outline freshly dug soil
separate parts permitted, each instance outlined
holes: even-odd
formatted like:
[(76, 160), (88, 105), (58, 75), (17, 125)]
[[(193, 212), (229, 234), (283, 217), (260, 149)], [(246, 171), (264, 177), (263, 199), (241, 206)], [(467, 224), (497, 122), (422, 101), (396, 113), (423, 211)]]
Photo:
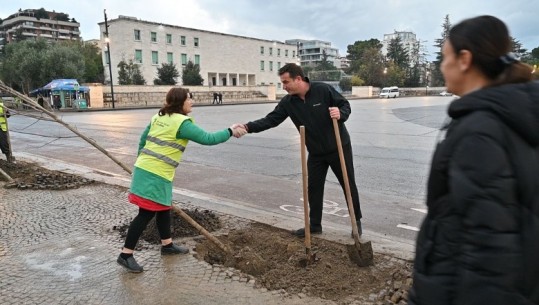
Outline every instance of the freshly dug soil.
[[(45, 169), (33, 163), (30, 163), (19, 161), (12, 163), (0, 159), (0, 168), (10, 176), (15, 181), (6, 184), (5, 188), (32, 189), (42, 189), (55, 190), (72, 189), (95, 182), (94, 180), (83, 178), (79, 176)], [(1, 175), (0, 179), (4, 179)]]

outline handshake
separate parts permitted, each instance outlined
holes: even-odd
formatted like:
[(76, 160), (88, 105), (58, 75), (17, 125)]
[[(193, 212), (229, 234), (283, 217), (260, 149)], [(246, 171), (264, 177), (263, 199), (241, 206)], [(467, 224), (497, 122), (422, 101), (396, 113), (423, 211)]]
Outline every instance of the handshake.
[(232, 131), (234, 137), (239, 138), (248, 133), (246, 125), (237, 123), (229, 127)]

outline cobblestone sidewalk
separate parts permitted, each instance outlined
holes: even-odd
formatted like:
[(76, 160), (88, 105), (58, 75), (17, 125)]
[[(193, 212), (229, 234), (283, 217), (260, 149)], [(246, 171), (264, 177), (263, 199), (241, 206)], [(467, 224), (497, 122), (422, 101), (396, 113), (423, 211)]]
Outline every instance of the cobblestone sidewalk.
[(158, 246), (137, 253), (137, 259), (146, 270), (140, 274), (127, 273), (115, 262), (122, 243), (118, 233), (112, 230), (113, 226), (136, 215), (136, 207), (127, 203), (126, 194), (121, 188), (100, 183), (76, 189), (61, 191), (4, 189), (0, 181), (0, 304), (218, 304), (311, 304), (334, 304), (330, 301), (310, 298), (303, 295), (292, 295), (253, 288), (254, 282), (248, 277), (238, 276), (236, 272), (199, 261), (191, 255), (161, 257)]

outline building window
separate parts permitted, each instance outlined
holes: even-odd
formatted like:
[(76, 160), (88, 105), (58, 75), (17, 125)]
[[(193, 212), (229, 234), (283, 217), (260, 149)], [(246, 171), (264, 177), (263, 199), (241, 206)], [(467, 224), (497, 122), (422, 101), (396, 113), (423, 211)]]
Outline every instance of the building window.
[(281, 49), (278, 48), (277, 51), (277, 56), (281, 56)]
[(151, 32), (151, 42), (157, 42), (157, 33), (155, 32)]
[(288, 57), (288, 50), (285, 50), (285, 57)]
[(139, 41), (141, 40), (140, 31), (140, 30), (135, 29), (134, 32), (134, 39), (135, 41)]
[(186, 36), (180, 36), (180, 42), (182, 46), (185, 46), (186, 44)]
[(296, 56), (295, 53), (296, 55), (295, 51), (292, 51), (292, 57), (296, 57)]
[(281, 67), (281, 62), (277, 62), (277, 69), (280, 69)]
[(264, 48), (262, 45), (260, 48), (260, 54), (263, 55), (264, 55)]
[(167, 52), (167, 62), (170, 64), (174, 63), (173, 62), (173, 53), (171, 52)]
[(152, 64), (154, 65), (158, 65), (159, 61), (158, 60), (158, 51), (152, 51)]
[(195, 37), (194, 40), (194, 45), (195, 47), (199, 47), (199, 38)]
[(273, 54), (273, 48), (271, 47), (269, 47), (269, 55), (272, 56)]
[(260, 61), (260, 70), (263, 71), (264, 71), (265, 65), (264, 61), (262, 61), (264, 60)]
[(166, 43), (168, 44), (172, 44), (172, 35), (170, 34), (166, 34)]
[(182, 52), (181, 57), (181, 63), (182, 65), (186, 65), (187, 63), (187, 54), (183, 54)]
[(269, 61), (269, 70), (272, 71), (273, 71), (273, 61)]
[(200, 65), (200, 55), (196, 55), (194, 56), (195, 62), (193, 62), (197, 65)]
[(135, 63), (142, 63), (142, 50), (135, 50)]
[(104, 52), (105, 58), (105, 64), (109, 64), (109, 52), (107, 51)]

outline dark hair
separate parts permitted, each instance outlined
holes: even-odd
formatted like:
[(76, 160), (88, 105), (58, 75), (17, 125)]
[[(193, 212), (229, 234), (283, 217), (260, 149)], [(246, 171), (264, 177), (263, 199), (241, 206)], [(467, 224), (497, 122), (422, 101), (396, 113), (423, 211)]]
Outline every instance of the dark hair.
[(192, 95), (188, 89), (176, 87), (175, 88), (171, 88), (168, 92), (166, 96), (166, 100), (165, 104), (159, 111), (159, 116), (162, 116), (166, 114), (170, 114), (177, 113), (183, 114), (183, 106), (188, 97), (192, 97)]
[(512, 49), (512, 41), (507, 27), (502, 20), (492, 16), (485, 15), (467, 19), (457, 24), (450, 29), (448, 39), (458, 57), (461, 50), (469, 50), (472, 54), (472, 64), (479, 69), (487, 77), (494, 82), (490, 86), (512, 83), (529, 82), (532, 78), (532, 67), (517, 60), (510, 55), (508, 56)]
[(289, 73), (290, 77), (294, 78), (298, 76), (302, 76), (301, 77), (303, 81), (305, 79), (305, 75), (303, 69), (299, 66), (293, 63), (288, 63), (281, 67), (278, 71), (278, 75), (280, 76), (284, 74), (285, 73)]

